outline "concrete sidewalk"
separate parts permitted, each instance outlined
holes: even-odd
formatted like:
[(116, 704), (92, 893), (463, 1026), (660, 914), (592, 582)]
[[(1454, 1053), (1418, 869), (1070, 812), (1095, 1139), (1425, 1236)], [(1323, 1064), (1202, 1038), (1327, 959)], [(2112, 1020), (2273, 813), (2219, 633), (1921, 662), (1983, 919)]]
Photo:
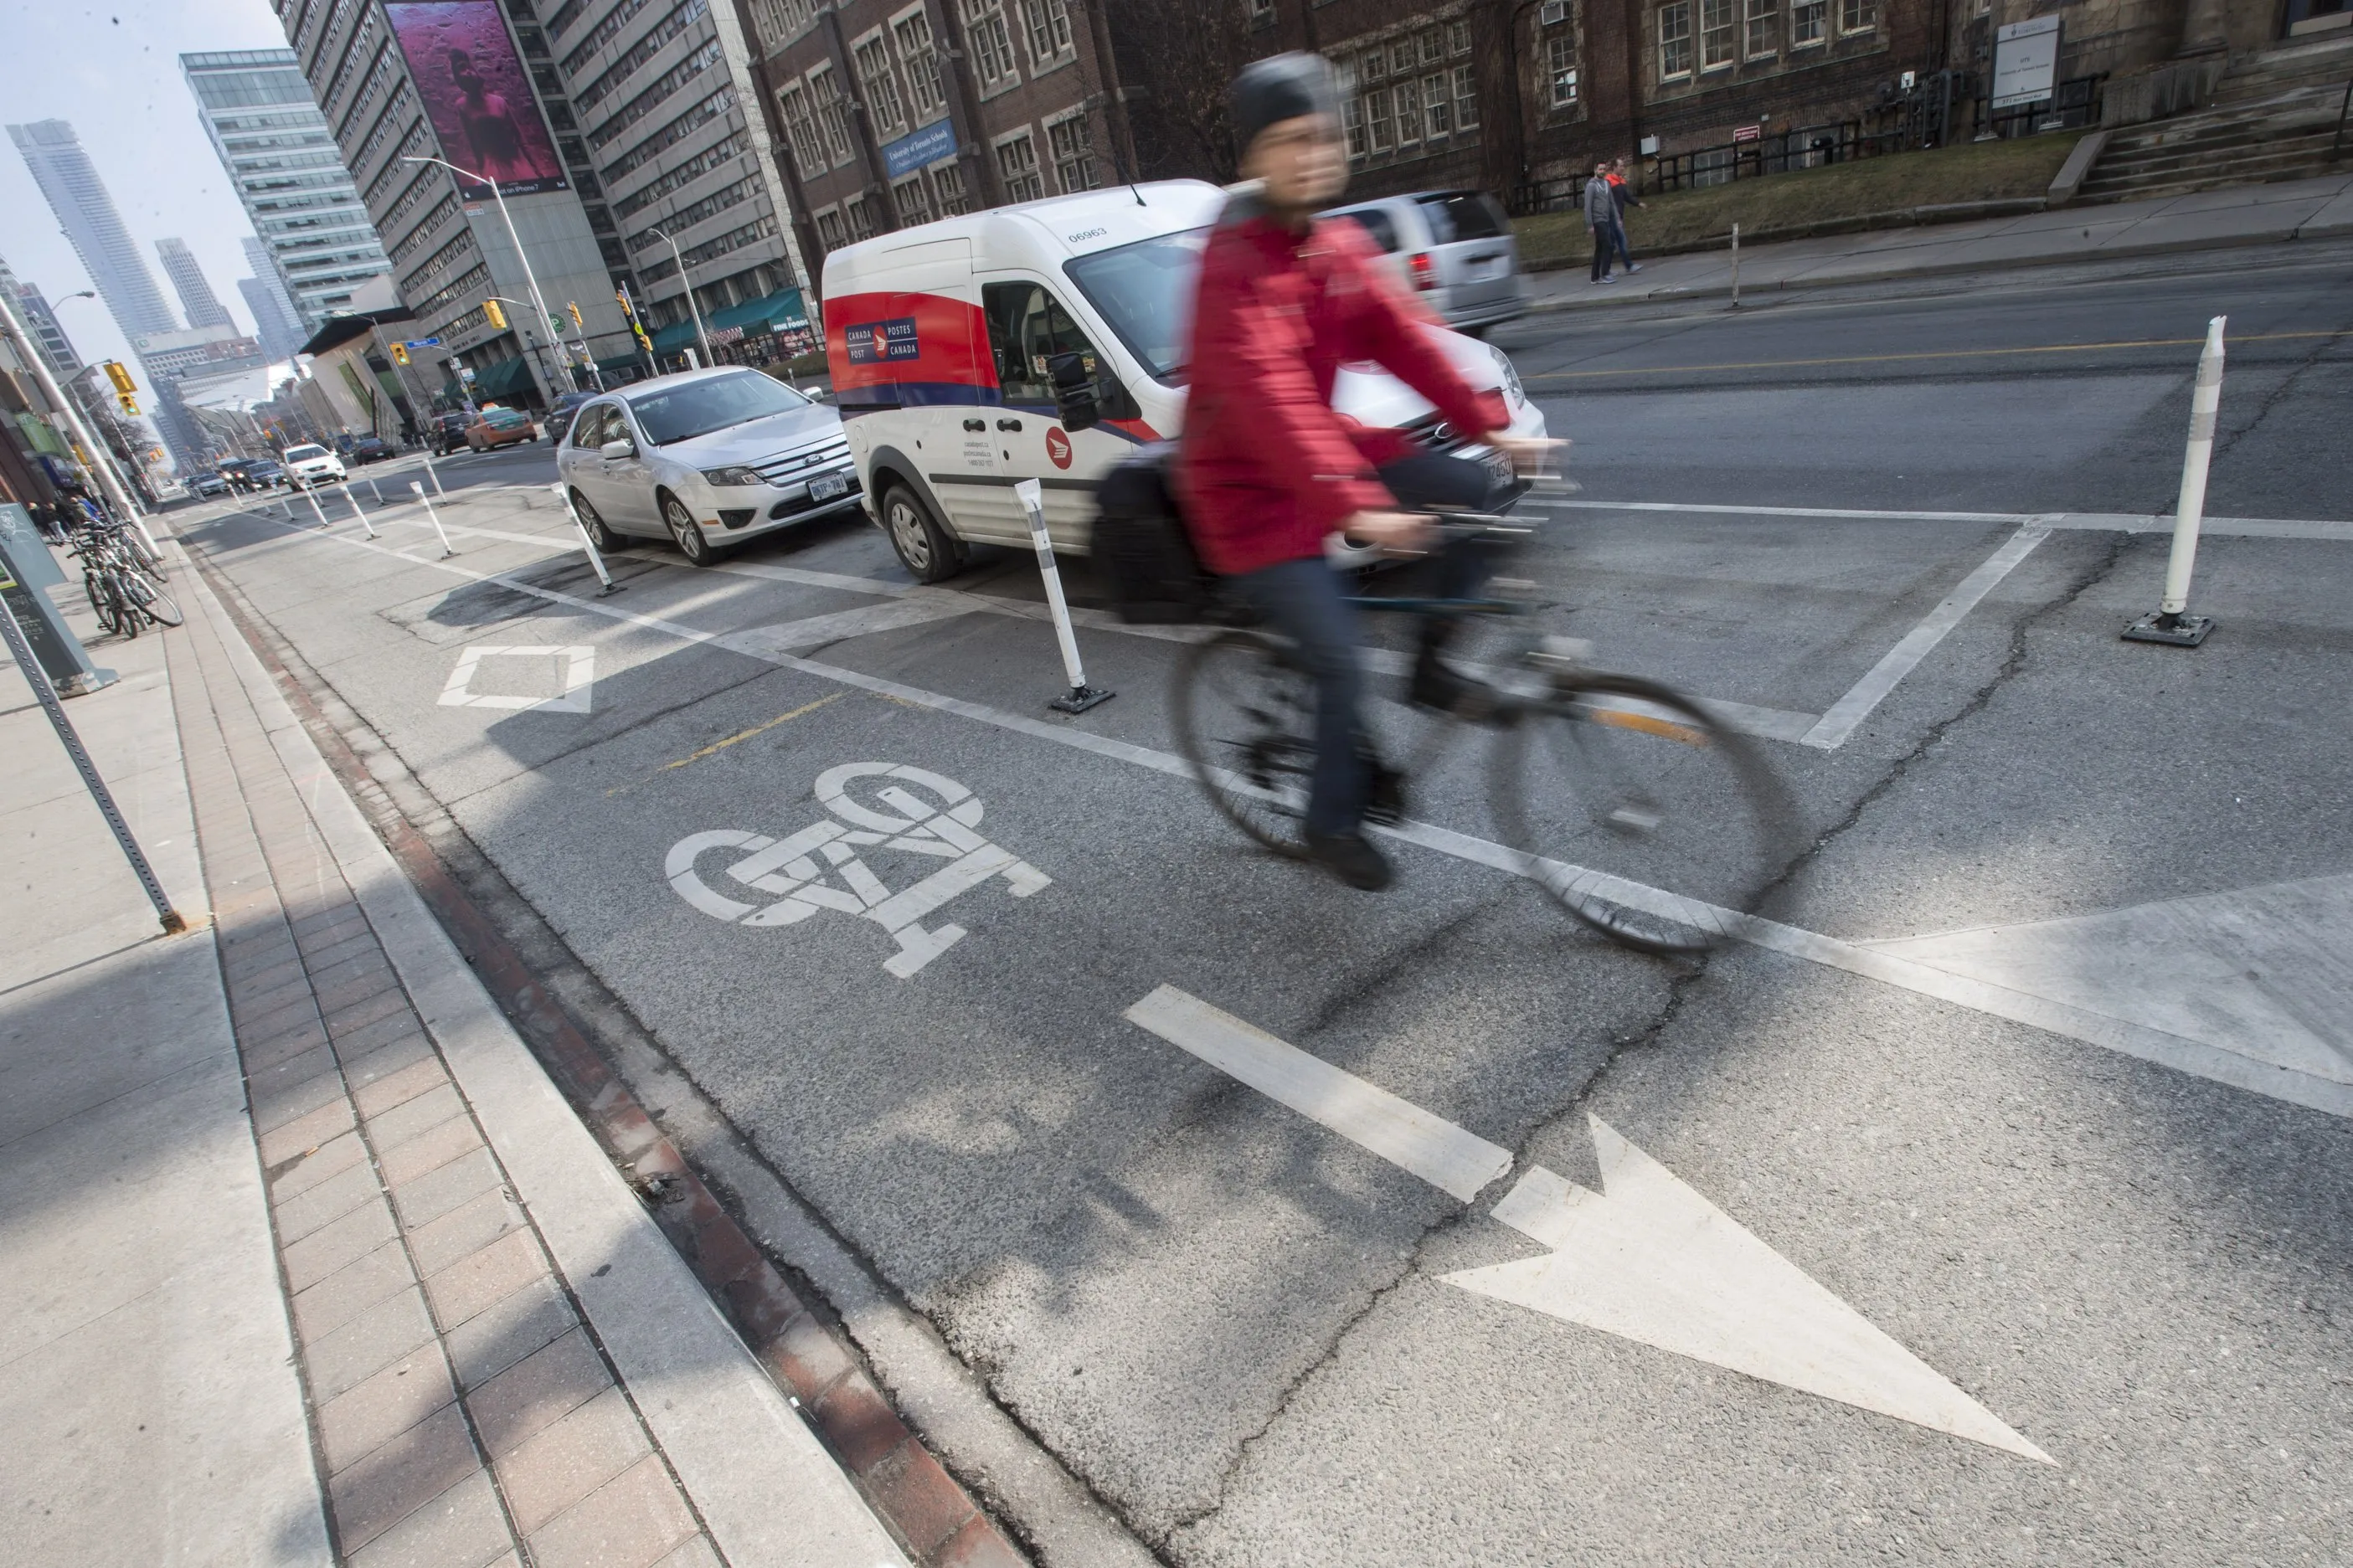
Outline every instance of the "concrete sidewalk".
[(188, 625), (104, 648), (124, 680), (67, 706), (178, 906), (201, 919), (191, 934), (167, 939), (19, 676), (0, 721), (0, 820), (12, 857), (0, 930), (0, 1413), (20, 1441), (0, 1492), (14, 1560), (55, 1563), (630, 1564), (902, 1568), (909, 1559), (717, 1308), (402, 877), (208, 590), (185, 564), (174, 577)]
[[(2073, 263), (2353, 236), (2353, 173), (2315, 179), (2206, 191), (2160, 200), (2073, 206), (2006, 218), (1894, 229), (1743, 247), (1738, 275), (1743, 299), (1795, 289)], [(1543, 313), (1730, 294), (1732, 255), (1725, 249), (1642, 258), (1641, 211), (1630, 213), (1630, 237), (1642, 270), (1608, 285), (1593, 284), (1583, 266), (1532, 275), (1529, 310)]]

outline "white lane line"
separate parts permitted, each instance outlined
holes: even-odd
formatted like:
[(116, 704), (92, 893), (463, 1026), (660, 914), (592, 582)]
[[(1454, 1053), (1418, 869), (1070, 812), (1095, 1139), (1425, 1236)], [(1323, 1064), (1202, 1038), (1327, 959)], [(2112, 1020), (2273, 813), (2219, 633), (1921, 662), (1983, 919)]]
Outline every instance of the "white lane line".
[(1826, 750), (1837, 748), (1891, 691), (1948, 635), (1973, 608), (2046, 538), (2051, 531), (2038, 521), (2022, 526), (1997, 552), (1966, 577), (1958, 586), (1822, 715), (1800, 739), (1802, 744)]
[(1124, 1017), (1466, 1204), (1509, 1170), (1513, 1162), (1509, 1152), (1177, 989), (1164, 984), (1127, 1010)]
[(755, 627), (733, 635), (747, 644), (755, 642), (783, 652), (820, 647), (846, 639), (953, 618), (970, 613), (971, 605), (926, 600), (899, 600)]
[[(2063, 513), (2022, 513), (1787, 507), (1679, 502), (1579, 500), (1559, 498), (1530, 497), (1525, 504), (1556, 510), (1614, 512), (1647, 512), (1850, 520), (2034, 525), (2057, 530), (2170, 533), (2175, 522), (2170, 514)], [(2353, 521), (2243, 518), (2206, 518), (2201, 523), (2202, 532), (2236, 536), (2353, 542)]]
[[(1753, 945), (1938, 999), (2270, 1098), (2353, 1119), (2353, 1087), (2262, 1062), (2162, 1031), (1938, 970), (1817, 932), (1691, 902), (1669, 892), (1620, 883), (1603, 895), (1695, 921), (1708, 921)], [(333, 542), (476, 582), (489, 582), (586, 614), (662, 633), (692, 644), (720, 647), (783, 668), (1189, 782), (1190, 765), (1174, 754), (796, 656), (734, 645), (729, 634), (713, 633), (540, 586), (507, 574), (480, 573), (445, 562), (417, 560), (365, 540), (336, 538)], [(1461, 859), (1535, 880), (1573, 869), (1529, 858), (1506, 847), (1430, 824), (1410, 821), (1377, 832)], [(262, 514), (246, 513), (297, 536), (318, 537), (314, 531)]]

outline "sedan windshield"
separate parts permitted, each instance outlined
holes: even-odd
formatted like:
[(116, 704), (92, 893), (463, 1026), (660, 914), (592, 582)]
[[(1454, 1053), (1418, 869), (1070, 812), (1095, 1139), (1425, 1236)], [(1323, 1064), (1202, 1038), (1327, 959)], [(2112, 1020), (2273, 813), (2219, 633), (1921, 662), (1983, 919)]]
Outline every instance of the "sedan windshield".
[(628, 402), (648, 440), (655, 446), (669, 445), (808, 405), (807, 399), (762, 373), (749, 372), (704, 379), (628, 398)]
[(1064, 270), (1135, 356), (1155, 378), (1172, 384), (1181, 381), (1200, 261), (1210, 230), (1206, 226), (1147, 239), (1069, 261)]
[(316, 446), (299, 446), (294, 447), (286, 449), (283, 455), (286, 459), (299, 461), (327, 456), (323, 447)]

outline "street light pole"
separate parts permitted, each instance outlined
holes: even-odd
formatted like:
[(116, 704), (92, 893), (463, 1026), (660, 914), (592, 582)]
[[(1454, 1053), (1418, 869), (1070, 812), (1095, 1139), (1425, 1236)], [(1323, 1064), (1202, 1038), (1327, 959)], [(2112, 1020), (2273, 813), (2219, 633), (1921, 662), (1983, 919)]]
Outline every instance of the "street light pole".
[[(445, 160), (423, 155), (407, 155), (402, 160), (406, 163), (438, 164), (458, 175), (488, 184), (491, 190), (502, 220), (525, 273), (528, 289), (541, 321), (544, 323), (548, 317), (545, 301), (504, 201), (497, 182), (478, 174), (473, 174)], [(463, 201), (462, 185), (456, 192)], [(572, 390), (579, 390), (575, 380)]]
[(677, 242), (661, 229), (649, 227), (649, 231), (664, 239), (670, 247), (702, 351), (706, 366), (714, 363), (711, 345)]
[[(108, 474), (126, 494), (136, 495), (127, 477), (116, 461), (111, 449), (100, 443), (92, 449), (92, 458), (106, 468)], [(73, 300), (87, 299), (99, 303), (99, 297), (93, 289), (84, 289), (63, 295), (55, 303), (61, 304)], [(134, 508), (130, 514), (135, 518), (144, 516), (143, 510)], [(94, 427), (98, 416), (95, 410), (90, 410)], [(156, 389), (157, 398), (161, 396), (160, 389)]]

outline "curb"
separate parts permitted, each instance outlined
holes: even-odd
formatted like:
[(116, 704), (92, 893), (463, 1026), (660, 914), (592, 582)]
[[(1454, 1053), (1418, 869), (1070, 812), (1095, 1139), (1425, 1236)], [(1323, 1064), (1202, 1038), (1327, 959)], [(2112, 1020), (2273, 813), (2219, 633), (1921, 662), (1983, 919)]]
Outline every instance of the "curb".
[(486, 916), (478, 909), (282, 662), (237, 593), (206, 562), (198, 563), (215, 597), (275, 683), (332, 772), (476, 976), (644, 1204), (660, 1230), (765, 1370), (786, 1394), (876, 1514), (924, 1568), (1023, 1568), (1029, 1562), (893, 1411), (849, 1348), (808, 1310)]

